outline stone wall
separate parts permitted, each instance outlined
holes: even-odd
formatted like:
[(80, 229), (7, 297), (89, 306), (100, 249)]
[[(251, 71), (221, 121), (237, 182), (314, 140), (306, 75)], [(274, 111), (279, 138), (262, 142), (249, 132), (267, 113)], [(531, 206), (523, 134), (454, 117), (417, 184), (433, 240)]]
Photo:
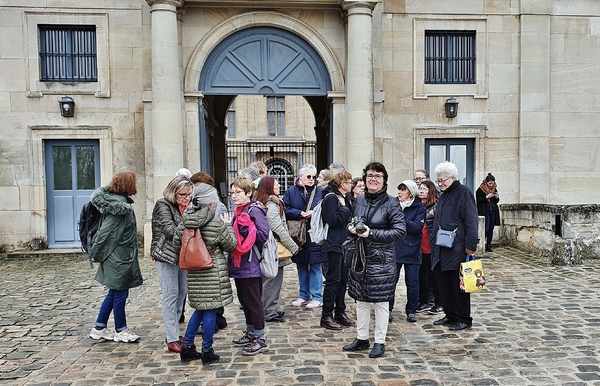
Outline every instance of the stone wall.
[(586, 261), (598, 259), (600, 255), (600, 205), (596, 204), (588, 205), (559, 205), (537, 204), (505, 204), (500, 206), (503, 216), (503, 225), (501, 229), (501, 239), (503, 243), (540, 254), (548, 258), (551, 264), (558, 265), (580, 264)]

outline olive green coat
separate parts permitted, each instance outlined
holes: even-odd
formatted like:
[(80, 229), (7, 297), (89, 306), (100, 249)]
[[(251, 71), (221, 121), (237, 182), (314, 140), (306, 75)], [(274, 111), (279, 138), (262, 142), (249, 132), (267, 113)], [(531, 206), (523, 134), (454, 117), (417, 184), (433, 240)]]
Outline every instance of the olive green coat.
[(199, 310), (211, 310), (226, 306), (233, 301), (233, 294), (228, 272), (227, 263), (223, 251), (232, 252), (237, 246), (237, 240), (233, 229), (230, 224), (226, 224), (219, 218), (215, 216), (215, 212), (206, 206), (192, 213), (185, 212), (182, 221), (176, 230), (173, 239), (173, 246), (178, 254), (181, 248), (181, 239), (184, 228), (199, 229), (203, 240), (212, 257), (214, 266), (210, 269), (198, 271), (188, 271), (188, 299), (190, 307)]
[(123, 290), (140, 286), (143, 282), (138, 260), (137, 229), (135, 215), (131, 205), (131, 200), (123, 196), (111, 193), (107, 187), (101, 187), (92, 194), (91, 203), (103, 214), (103, 221), (101, 226), (94, 236), (92, 247), (92, 259), (100, 264), (94, 279), (111, 290)]

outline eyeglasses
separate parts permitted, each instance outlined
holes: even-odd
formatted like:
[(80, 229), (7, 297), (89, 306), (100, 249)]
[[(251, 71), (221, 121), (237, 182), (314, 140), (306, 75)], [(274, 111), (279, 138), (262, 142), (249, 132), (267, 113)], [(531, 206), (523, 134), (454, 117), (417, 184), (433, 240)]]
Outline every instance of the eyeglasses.
[(237, 190), (239, 191), (229, 191), (229, 195), (232, 196), (237, 195), (244, 194), (246, 193), (242, 190)]
[(367, 174), (366, 177), (368, 179), (375, 180), (379, 180), (383, 179), (384, 176), (380, 174)]
[(438, 179), (435, 181), (439, 184), (445, 183), (447, 181), (452, 178), (454, 177), (448, 177), (444, 179)]
[(315, 178), (317, 176), (313, 175), (305, 175), (306, 178), (311, 180)]
[(426, 180), (426, 178), (424, 177), (416, 177), (412, 180), (416, 182)]
[(343, 181), (345, 182), (341, 182), (344, 184), (352, 184), (352, 181)]
[(184, 198), (191, 197), (192, 195), (192, 193), (176, 193), (177, 196)]

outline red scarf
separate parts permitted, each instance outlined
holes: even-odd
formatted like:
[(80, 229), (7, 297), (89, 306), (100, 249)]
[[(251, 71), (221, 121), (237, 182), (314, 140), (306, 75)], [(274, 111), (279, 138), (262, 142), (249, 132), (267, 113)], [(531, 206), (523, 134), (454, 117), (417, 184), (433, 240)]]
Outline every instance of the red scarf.
[[(237, 247), (232, 253), (232, 258), (234, 267), (239, 268), (241, 264), (241, 257), (250, 251), (255, 243), (257, 231), (256, 227), (254, 223), (247, 212), (243, 212), (246, 207), (249, 203), (242, 206), (237, 206), (234, 211), (235, 215), (234, 225), (234, 229), (237, 241)], [(246, 237), (242, 236), (239, 229), (240, 225), (248, 228), (248, 232)]]

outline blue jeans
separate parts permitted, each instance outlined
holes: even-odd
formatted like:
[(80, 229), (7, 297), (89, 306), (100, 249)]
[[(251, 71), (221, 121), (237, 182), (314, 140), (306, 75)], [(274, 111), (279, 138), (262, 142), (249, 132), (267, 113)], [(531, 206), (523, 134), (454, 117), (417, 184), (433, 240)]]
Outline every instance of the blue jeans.
[(107, 327), (107, 323), (111, 312), (113, 312), (115, 327), (116, 332), (121, 332), (127, 328), (125, 310), (125, 304), (128, 297), (129, 291), (128, 289), (124, 290), (115, 290), (109, 289), (108, 293), (101, 305), (99, 313), (96, 321), (95, 326), (105, 328)]
[(215, 327), (216, 323), (217, 309), (212, 310), (195, 310), (190, 319), (189, 320), (184, 339), (184, 344), (190, 345), (195, 343), (194, 342), (195, 337), (201, 323), (203, 323), (202, 344), (202, 350), (207, 351), (212, 347), (214, 340)]
[(485, 234), (486, 238), (486, 244), (487, 246), (491, 246), (495, 224), (496, 222), (496, 215), (494, 211), (490, 209), (487, 213), (486, 220)]
[[(416, 313), (416, 308), (418, 307), (419, 297), (419, 276), (420, 264), (407, 264), (397, 263), (396, 283), (398, 282), (402, 266), (404, 266), (405, 274), (405, 283), (407, 290), (407, 301), (405, 309), (407, 315)], [(394, 304), (394, 298), (390, 303), (390, 312), (392, 311)]]
[(322, 268), (321, 264), (299, 264), (298, 262), (297, 267), (300, 290), (299, 288), (299, 297), (305, 300), (313, 300), (321, 302), (323, 301), (322, 291), (323, 287), (323, 283)]

